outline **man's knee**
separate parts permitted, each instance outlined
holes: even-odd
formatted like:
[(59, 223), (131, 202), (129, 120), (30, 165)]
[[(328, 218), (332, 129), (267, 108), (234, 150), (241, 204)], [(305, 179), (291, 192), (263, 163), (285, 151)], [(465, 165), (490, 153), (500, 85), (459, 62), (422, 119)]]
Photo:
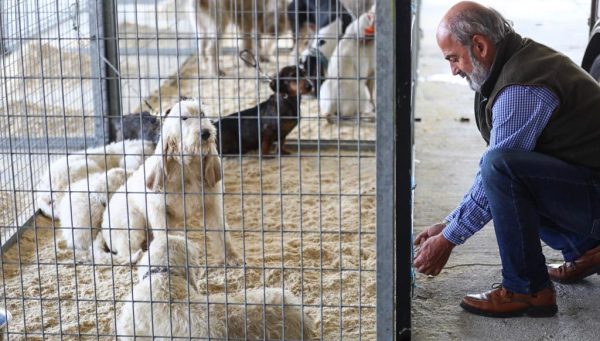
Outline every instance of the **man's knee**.
[(505, 176), (510, 171), (511, 165), (523, 157), (523, 153), (522, 151), (507, 149), (495, 149), (488, 152), (483, 158), (481, 166), (481, 176), (484, 181), (488, 180), (489, 181), (496, 178), (500, 175)]

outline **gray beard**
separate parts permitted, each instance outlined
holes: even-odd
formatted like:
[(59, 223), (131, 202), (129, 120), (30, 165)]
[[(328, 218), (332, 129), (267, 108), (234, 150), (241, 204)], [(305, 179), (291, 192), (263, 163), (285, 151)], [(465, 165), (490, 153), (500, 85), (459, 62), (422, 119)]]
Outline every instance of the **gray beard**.
[(473, 67), (473, 69), (470, 75), (465, 75), (471, 89), (477, 92), (479, 92), (483, 84), (488, 78), (490, 73), (490, 69), (486, 69), (475, 57), (471, 49), (469, 47), (468, 52), (469, 58)]

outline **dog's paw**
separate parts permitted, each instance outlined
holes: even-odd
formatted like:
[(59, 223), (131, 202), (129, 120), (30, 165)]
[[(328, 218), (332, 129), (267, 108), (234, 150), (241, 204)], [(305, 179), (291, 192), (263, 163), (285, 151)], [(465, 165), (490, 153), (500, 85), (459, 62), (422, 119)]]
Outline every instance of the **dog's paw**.
[(243, 258), (230, 248), (227, 253), (226, 258), (223, 263), (228, 265), (226, 266), (241, 266), (245, 264), (245, 262)]
[(337, 114), (335, 114), (329, 113), (328, 115), (327, 113), (326, 119), (329, 124), (334, 124), (338, 123), (338, 118)]

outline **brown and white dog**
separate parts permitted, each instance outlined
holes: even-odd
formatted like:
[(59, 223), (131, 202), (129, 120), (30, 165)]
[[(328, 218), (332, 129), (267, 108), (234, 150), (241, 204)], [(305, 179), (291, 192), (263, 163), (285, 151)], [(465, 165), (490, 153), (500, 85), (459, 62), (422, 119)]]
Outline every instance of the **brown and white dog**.
[[(254, 51), (259, 50), (259, 45), (253, 50), (253, 32), (260, 43), (262, 34), (274, 34), (276, 29), (279, 35), (288, 29), (285, 14), (286, 0), (186, 0), (186, 9), (189, 14), (192, 25), (197, 28), (198, 42), (198, 52), (200, 64), (212, 75), (221, 75), (225, 74), (219, 66), (218, 61), (218, 35), (222, 35), (228, 25), (232, 24), (236, 26), (239, 32), (238, 37), (243, 39), (242, 49)], [(260, 51), (254, 55), (260, 55), (261, 60), (268, 60), (268, 56), (264, 51)]]

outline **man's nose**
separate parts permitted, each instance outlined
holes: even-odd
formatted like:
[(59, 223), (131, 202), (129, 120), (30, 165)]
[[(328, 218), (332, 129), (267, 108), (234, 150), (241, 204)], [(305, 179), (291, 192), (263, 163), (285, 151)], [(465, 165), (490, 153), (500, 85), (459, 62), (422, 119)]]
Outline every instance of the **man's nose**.
[(454, 76), (459, 74), (462, 71), (455, 65), (451, 65), (451, 69), (452, 73)]

